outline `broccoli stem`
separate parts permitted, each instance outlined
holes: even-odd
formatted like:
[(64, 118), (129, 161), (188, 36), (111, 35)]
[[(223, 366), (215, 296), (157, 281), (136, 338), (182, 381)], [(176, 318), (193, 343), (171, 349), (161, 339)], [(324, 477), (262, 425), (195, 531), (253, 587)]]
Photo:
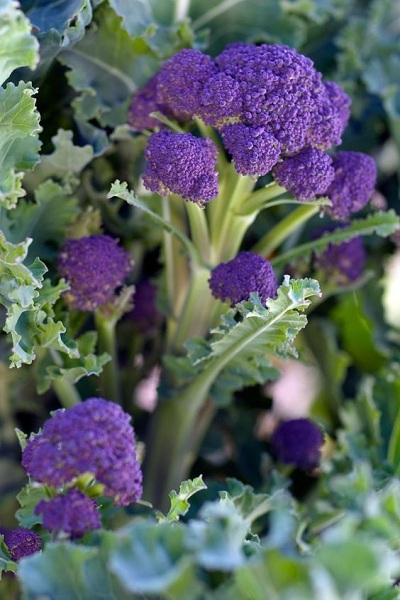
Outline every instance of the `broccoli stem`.
[(195, 203), (191, 202), (185, 202), (185, 205), (189, 222), (192, 241), (196, 247), (202, 259), (205, 263), (209, 263), (210, 259), (210, 238), (208, 225), (205, 210)]
[(98, 310), (94, 312), (96, 328), (98, 333), (98, 348), (100, 354), (105, 352), (110, 355), (111, 359), (108, 363), (104, 365), (103, 370), (99, 377), (99, 388), (102, 398), (119, 403), (120, 403), (120, 387), (118, 361), (115, 330), (117, 320), (108, 315), (104, 315)]
[(308, 205), (303, 205), (293, 211), (279, 222), (265, 235), (260, 239), (258, 243), (253, 246), (252, 251), (262, 255), (269, 255), (286, 239), (309, 219), (320, 211), (320, 205), (310, 204)]

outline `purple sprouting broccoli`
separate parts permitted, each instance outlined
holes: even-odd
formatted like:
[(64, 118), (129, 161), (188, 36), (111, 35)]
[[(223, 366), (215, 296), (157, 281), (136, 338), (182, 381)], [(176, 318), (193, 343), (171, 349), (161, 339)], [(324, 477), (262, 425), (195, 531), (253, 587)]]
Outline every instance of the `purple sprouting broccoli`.
[(179, 52), (167, 60), (163, 65), (158, 75), (156, 100), (158, 105), (165, 105), (169, 110), (175, 114), (178, 120), (186, 121), (191, 119), (198, 111), (204, 86), (209, 78), (218, 72), (211, 57), (197, 50), (191, 49), (184, 49)]
[(212, 293), (214, 297), (224, 302), (229, 302), (232, 306), (244, 300), (247, 300), (252, 292), (258, 292), (261, 301), (264, 305), (268, 298), (275, 298), (277, 290), (277, 283), (275, 275), (271, 265), (268, 260), (257, 254), (250, 252), (239, 252), (235, 258), (225, 263), (221, 263), (212, 270), (209, 285)]
[(334, 82), (329, 81), (323, 83), (325, 91), (325, 97), (323, 101), (319, 102), (309, 133), (308, 140), (310, 145), (321, 150), (325, 150), (341, 143), (341, 137), (347, 125), (350, 115), (350, 110), (351, 100), (341, 87)]
[(313, 262), (315, 267), (321, 269), (325, 276), (331, 281), (333, 280), (340, 284), (345, 284), (356, 280), (362, 275), (365, 265), (367, 256), (365, 248), (361, 237), (358, 236), (350, 240), (336, 244), (329, 244), (326, 249), (318, 253), (314, 253)]
[(11, 557), (13, 561), (18, 561), (22, 558), (36, 553), (41, 550), (41, 539), (39, 535), (29, 529), (22, 527), (17, 527), (19, 528), (0, 530), (4, 537), (4, 541), (8, 548)]
[(304, 148), (295, 155), (285, 158), (277, 164), (273, 170), (274, 177), (278, 183), (292, 193), (297, 199), (302, 201), (314, 199), (318, 195), (322, 195), (333, 180), (335, 173), (332, 165), (332, 161), (331, 157), (319, 150), (312, 148)]
[(95, 500), (89, 498), (83, 493), (76, 489), (71, 488), (64, 494), (59, 496), (55, 496), (48, 500), (41, 500), (35, 508), (35, 514), (42, 515), (43, 523), (43, 527), (51, 532), (58, 531), (62, 531), (71, 535), (71, 537), (76, 538), (83, 536), (86, 532), (101, 528), (101, 520), (97, 505)]
[(375, 161), (369, 156), (360, 152), (342, 151), (333, 157), (333, 166), (335, 173), (334, 179), (327, 189), (324, 193), (332, 202), (332, 206), (328, 209), (333, 218), (339, 220), (346, 220), (350, 217), (351, 213), (356, 212), (363, 208), (371, 197), (375, 189), (377, 174), (377, 169)]
[(117, 505), (127, 505), (140, 499), (142, 492), (142, 472), (136, 456), (136, 447), (133, 428), (130, 423), (130, 416), (118, 405), (100, 398), (91, 398), (67, 410), (58, 410), (45, 422), (42, 432), (28, 442), (22, 456), (22, 464), (30, 477), (39, 482), (59, 488), (74, 481), (81, 474), (92, 473), (97, 483), (104, 485), (104, 495), (113, 498)]
[(151, 135), (145, 153), (147, 163), (143, 176), (143, 182), (146, 188), (161, 195), (176, 194), (180, 195), (185, 199), (201, 205), (218, 196), (218, 175), (216, 169), (217, 155), (218, 151), (210, 138), (199, 138), (189, 133), (175, 133), (164, 130)]
[(115, 289), (122, 285), (125, 279), (132, 269), (133, 263), (128, 253), (118, 245), (118, 241), (106, 235), (93, 235), (77, 239), (68, 239), (59, 256), (58, 269), (60, 273), (71, 287), (66, 294), (66, 299), (71, 308), (83, 311), (95, 311), (98, 307), (115, 299)]
[(281, 151), (281, 146), (277, 139), (264, 127), (251, 127), (241, 123), (226, 125), (222, 128), (222, 138), (225, 146), (232, 156), (237, 171), (242, 175), (261, 176), (267, 174), (279, 159)]
[(134, 306), (129, 315), (137, 328), (142, 333), (150, 333), (157, 329), (162, 322), (162, 315), (158, 310), (156, 304), (157, 288), (150, 280), (145, 280), (138, 283), (135, 287), (135, 291), (133, 299)]
[(131, 109), (130, 121), (135, 127), (155, 126), (154, 121), (147, 121), (150, 111), (155, 109), (179, 121), (187, 121), (196, 116), (222, 133), (224, 144), (234, 160), (236, 167), (241, 174), (255, 176), (263, 175), (276, 163), (280, 155), (285, 156), (294, 154), (309, 146), (323, 151), (340, 143), (342, 134), (349, 117), (350, 99), (335, 82), (322, 82), (322, 75), (315, 68), (312, 61), (292, 48), (281, 45), (254, 45), (240, 42), (230, 45), (214, 59), (194, 49), (184, 49), (166, 61), (159, 72), (135, 95)]
[(277, 458), (282, 463), (295, 466), (304, 469), (312, 469), (318, 466), (321, 455), (321, 449), (324, 443), (324, 436), (322, 430), (312, 421), (307, 418), (299, 418), (280, 423), (274, 432), (271, 441), (272, 447)]

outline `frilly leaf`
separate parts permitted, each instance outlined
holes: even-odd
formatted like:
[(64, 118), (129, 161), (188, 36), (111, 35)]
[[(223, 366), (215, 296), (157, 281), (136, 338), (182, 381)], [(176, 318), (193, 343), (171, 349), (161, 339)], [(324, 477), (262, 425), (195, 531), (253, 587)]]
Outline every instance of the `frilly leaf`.
[(97, 342), (97, 333), (93, 331), (88, 331), (76, 340), (79, 356), (72, 356), (65, 353), (59, 356), (59, 364), (54, 364), (54, 360), (48, 352), (40, 361), (37, 370), (37, 390), (40, 395), (48, 390), (54, 381), (61, 381), (66, 379), (71, 383), (75, 383), (84, 377), (93, 376), (98, 376), (102, 371), (103, 366), (108, 363), (112, 358), (106, 353), (99, 355), (95, 355), (95, 349)]
[(38, 258), (29, 266), (24, 265), (31, 239), (14, 245), (6, 240), (0, 231), (0, 302), (6, 307), (6, 318), (4, 331), (10, 334), (12, 342), (11, 366), (20, 367), (23, 363), (29, 364), (35, 359), (35, 346), (44, 346), (54, 348), (66, 353), (70, 356), (78, 356), (78, 351), (74, 342), (68, 340), (65, 336), (66, 329), (60, 321), (54, 322), (52, 305), (67, 287), (61, 280), (57, 286), (52, 286), (49, 280), (44, 281), (44, 275), (47, 270), (46, 266)]
[[(221, 318), (221, 324), (211, 332), (211, 337), (206, 344), (201, 340), (191, 340), (188, 345), (189, 352), (186, 361), (191, 363), (193, 383), (184, 382), (178, 397), (184, 399), (195, 396), (202, 399), (209, 393), (218, 404), (226, 404), (230, 399), (233, 392), (248, 385), (260, 383), (276, 378), (278, 372), (270, 360), (271, 356), (283, 357), (297, 355), (293, 345), (294, 339), (307, 322), (306, 316), (301, 314), (310, 304), (310, 297), (321, 294), (318, 282), (312, 279), (290, 280), (289, 276), (285, 276), (283, 284), (278, 288), (277, 299), (268, 299), (266, 307), (262, 305), (257, 294), (252, 294), (250, 300), (238, 304)], [(183, 359), (168, 358), (166, 363), (179, 378)], [(160, 391), (168, 397), (176, 396), (176, 390), (165, 385)], [(190, 369), (186, 368), (185, 373), (190, 376)]]
[(38, 52), (39, 46), (35, 38), (31, 32), (32, 27), (28, 19), (24, 16), (15, 0), (3, 0), (0, 10), (0, 86), (4, 83), (13, 71), (19, 67), (28, 66), (32, 69), (36, 66), (39, 59)]
[(196, 493), (207, 488), (203, 481), (202, 476), (199, 476), (194, 479), (185, 481), (180, 484), (179, 492), (172, 490), (169, 495), (171, 504), (169, 512), (165, 516), (161, 513), (157, 513), (157, 517), (160, 522), (165, 521), (175, 521), (179, 520), (180, 516), (184, 516), (190, 508), (189, 498)]
[(23, 194), (20, 183), (21, 177), (19, 171), (31, 170), (39, 159), (40, 142), (38, 134), (41, 130), (39, 123), (39, 114), (36, 109), (35, 101), (32, 97), (35, 91), (30, 84), (21, 82), (16, 86), (11, 82), (4, 88), (0, 88), (0, 199), (6, 208), (13, 208), (18, 198)]

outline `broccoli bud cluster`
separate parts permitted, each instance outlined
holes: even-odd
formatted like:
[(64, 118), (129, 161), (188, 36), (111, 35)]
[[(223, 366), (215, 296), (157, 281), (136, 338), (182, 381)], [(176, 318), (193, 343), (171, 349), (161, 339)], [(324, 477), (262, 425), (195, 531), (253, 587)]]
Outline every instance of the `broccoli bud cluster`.
[(142, 492), (142, 472), (136, 456), (136, 447), (133, 428), (130, 423), (131, 417), (118, 405), (100, 398), (91, 398), (67, 410), (58, 410), (46, 421), (40, 434), (28, 440), (22, 456), (22, 465), (30, 477), (36, 481), (55, 488), (58, 493), (49, 500), (38, 502), (35, 513), (43, 515), (43, 526), (51, 530), (59, 529), (78, 536), (91, 529), (95, 529), (101, 526), (96, 503), (74, 487), (76, 480), (82, 475), (90, 474), (97, 484), (101, 484), (104, 496), (111, 497), (117, 506), (125, 506), (140, 499)]
[[(373, 160), (360, 153), (342, 153), (332, 158), (326, 152), (339, 144), (350, 115), (350, 99), (339, 85), (330, 81), (324, 82), (310, 59), (287, 46), (263, 44), (256, 45), (240, 42), (229, 45), (214, 59), (198, 50), (185, 49), (168, 59), (146, 85), (134, 95), (130, 109), (130, 124), (136, 131), (164, 129), (166, 125), (149, 115), (156, 111), (185, 125), (196, 117), (216, 129), (238, 172), (243, 175), (258, 177), (273, 171), (275, 179), (300, 201), (327, 195), (332, 201), (331, 215), (336, 219), (346, 220), (350, 213), (362, 208), (371, 196), (376, 176)], [(146, 155), (148, 163), (144, 176), (144, 185), (151, 191), (164, 194), (177, 193), (189, 200), (202, 204), (219, 195), (215, 170), (217, 149), (211, 140), (201, 141), (190, 133), (173, 133), (165, 130), (151, 135)], [(348, 200), (355, 185), (358, 189), (355, 200)], [(189, 185), (191, 169), (194, 182)]]

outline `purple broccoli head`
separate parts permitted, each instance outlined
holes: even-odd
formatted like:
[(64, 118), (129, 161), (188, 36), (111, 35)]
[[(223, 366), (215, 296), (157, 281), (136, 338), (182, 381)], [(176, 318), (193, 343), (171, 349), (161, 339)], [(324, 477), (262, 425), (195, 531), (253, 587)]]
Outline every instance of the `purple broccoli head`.
[(198, 111), (204, 86), (208, 79), (217, 72), (215, 65), (211, 57), (197, 50), (191, 49), (183, 49), (165, 62), (158, 74), (157, 85), (157, 104), (166, 106), (177, 116), (178, 120), (190, 120)]
[(218, 175), (216, 171), (217, 149), (210, 138), (198, 138), (188, 133), (181, 134), (163, 130), (151, 135), (145, 153), (147, 163), (143, 176), (143, 182), (146, 188), (161, 195), (178, 194), (187, 200), (201, 204), (209, 201), (218, 195)]
[(276, 428), (271, 440), (272, 446), (277, 458), (280, 462), (298, 467), (304, 469), (312, 469), (319, 465), (321, 451), (324, 441), (324, 436), (322, 430), (313, 422), (305, 417), (283, 422)]
[(319, 150), (312, 148), (305, 148), (293, 156), (285, 158), (275, 166), (273, 173), (276, 180), (280, 185), (292, 193), (300, 201), (310, 200), (324, 193), (333, 180), (335, 172), (332, 165), (332, 161), (331, 157)]
[(352, 212), (356, 212), (364, 207), (372, 195), (375, 188), (377, 175), (377, 169), (375, 161), (369, 156), (361, 152), (341, 151), (333, 159), (333, 167), (335, 171), (335, 177), (324, 194), (331, 199), (332, 205), (329, 210), (333, 218), (340, 220), (347, 220)]
[(132, 262), (128, 253), (119, 246), (117, 240), (106, 235), (93, 235), (77, 239), (68, 239), (59, 256), (58, 269), (60, 273), (67, 281), (70, 287), (65, 296), (72, 309), (84, 311), (94, 311), (100, 306), (115, 299), (115, 291), (117, 287), (121, 286), (125, 279), (132, 269)]
[(268, 298), (275, 298), (277, 290), (277, 284), (275, 275), (271, 265), (268, 260), (259, 255), (249, 252), (240, 252), (235, 258), (225, 263), (220, 264), (213, 269), (209, 281), (209, 286), (214, 297), (224, 302), (228, 302), (234, 305), (249, 298), (252, 292), (258, 292), (262, 303), (264, 304)]
[(62, 531), (71, 535), (71, 537), (76, 538), (83, 536), (86, 532), (101, 528), (101, 521), (99, 512), (95, 501), (89, 498), (83, 493), (75, 489), (70, 489), (64, 494), (59, 496), (55, 496), (48, 500), (41, 500), (35, 508), (35, 514), (42, 515), (44, 528), (50, 531)]
[(24, 557), (29, 556), (38, 552), (41, 550), (41, 538), (34, 532), (24, 527), (20, 527), (15, 529), (5, 530), (3, 534), (5, 542), (8, 548), (12, 560), (17, 561)]
[(310, 129), (320, 102), (327, 96), (321, 80), (321, 74), (316, 71), (311, 60), (286, 46), (262, 44), (258, 46), (242, 43), (229, 45), (215, 60), (219, 69), (240, 83), (242, 91), (242, 122), (253, 127), (263, 126), (278, 140), (284, 153), (295, 153), (306, 144)]
[(345, 284), (349, 282), (357, 280), (362, 274), (367, 259), (366, 251), (361, 237), (356, 237), (350, 240), (336, 244), (330, 243), (325, 250), (314, 254), (313, 261), (315, 266), (323, 271), (325, 276), (331, 280), (335, 280), (340, 284)]
[(251, 127), (241, 123), (237, 123), (224, 126), (221, 131), (224, 144), (234, 160), (236, 170), (242, 175), (261, 176), (269, 172), (279, 159), (281, 150), (281, 146), (277, 139), (264, 127)]
[(104, 495), (112, 497), (117, 505), (127, 505), (140, 499), (142, 492), (142, 474), (136, 455), (136, 447), (133, 428), (130, 423), (130, 416), (118, 405), (100, 398), (91, 398), (67, 410), (58, 410), (46, 421), (40, 434), (29, 440), (22, 456), (22, 465), (34, 480), (59, 488), (71, 482), (83, 473), (91, 473), (97, 482), (104, 485)]

